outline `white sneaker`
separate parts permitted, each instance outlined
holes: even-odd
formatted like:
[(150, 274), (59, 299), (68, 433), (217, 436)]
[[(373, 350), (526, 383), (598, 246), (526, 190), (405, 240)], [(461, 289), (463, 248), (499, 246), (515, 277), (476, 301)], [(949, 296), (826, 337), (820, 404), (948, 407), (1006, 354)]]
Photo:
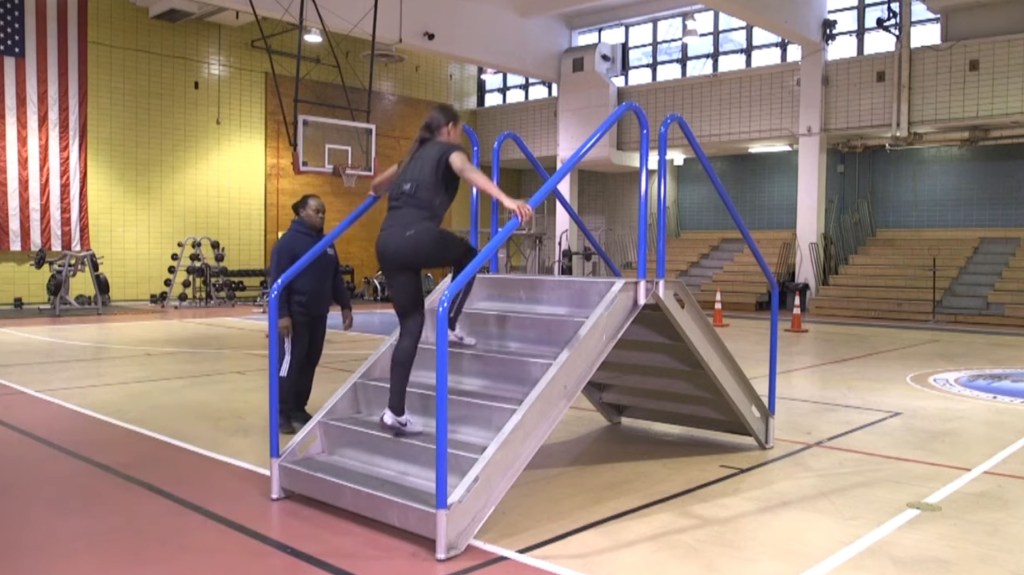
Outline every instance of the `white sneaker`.
[(473, 337), (468, 336), (457, 327), (455, 330), (449, 330), (449, 343), (455, 343), (471, 347), (476, 345), (477, 341)]
[(404, 435), (413, 435), (423, 433), (423, 427), (414, 421), (406, 414), (399, 418), (386, 408), (382, 414), (380, 420), (381, 425), (397, 436)]

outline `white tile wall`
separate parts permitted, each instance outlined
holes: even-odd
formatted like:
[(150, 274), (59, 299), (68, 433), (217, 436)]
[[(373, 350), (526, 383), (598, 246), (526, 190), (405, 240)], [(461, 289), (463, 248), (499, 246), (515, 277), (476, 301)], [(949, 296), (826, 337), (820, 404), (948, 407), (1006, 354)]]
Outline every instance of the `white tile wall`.
[[(657, 136), (660, 123), (669, 113), (676, 112), (683, 115), (700, 141), (709, 143), (777, 137), (790, 135), (795, 131), (799, 115), (799, 102), (797, 82), (799, 70), (795, 63), (773, 67), (726, 74), (718, 77), (696, 78), (620, 89), (620, 101), (632, 100), (640, 104), (648, 115), (652, 150), (657, 144)], [(639, 147), (640, 135), (637, 123), (631, 120), (620, 123), (619, 148), (635, 150)], [(684, 139), (680, 130), (673, 130), (669, 140), (669, 146), (683, 145)]]
[[(553, 98), (502, 106), (479, 109), (476, 115), (476, 130), (481, 142), (481, 162), (490, 166), (493, 143), (501, 133), (508, 130), (516, 132), (536, 157), (555, 156), (557, 152), (557, 101)], [(523, 159), (522, 155), (514, 144), (509, 143), (502, 147), (502, 160)]]
[[(966, 42), (932, 48), (914, 50), (911, 66), (911, 125), (991, 118), (1024, 114), (1024, 36), (973, 42)], [(969, 61), (978, 59), (980, 69), (976, 72), (969, 72)]]
[[(830, 131), (840, 131), (891, 126), (893, 115), (894, 84), (897, 80), (893, 53), (873, 56), (846, 59), (828, 63), (826, 67), (827, 83), (825, 93), (825, 130)], [(884, 81), (879, 82), (877, 76), (878, 72), (884, 72)]]

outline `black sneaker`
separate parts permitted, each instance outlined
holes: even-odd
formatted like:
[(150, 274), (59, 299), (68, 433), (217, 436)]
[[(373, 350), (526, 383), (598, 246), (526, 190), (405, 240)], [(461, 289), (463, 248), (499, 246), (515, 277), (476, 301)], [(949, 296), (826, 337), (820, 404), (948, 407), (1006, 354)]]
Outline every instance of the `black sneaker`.
[(313, 417), (312, 415), (307, 412), (304, 410), (291, 414), (290, 418), (292, 422), (300, 426), (307, 424)]

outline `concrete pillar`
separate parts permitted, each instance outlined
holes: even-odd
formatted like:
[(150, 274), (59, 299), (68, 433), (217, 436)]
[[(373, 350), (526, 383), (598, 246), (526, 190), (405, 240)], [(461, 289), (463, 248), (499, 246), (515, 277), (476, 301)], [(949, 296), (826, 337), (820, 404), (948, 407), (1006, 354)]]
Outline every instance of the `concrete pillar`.
[[(561, 255), (559, 245), (564, 250), (567, 241), (570, 249), (576, 252), (578, 245), (578, 230), (567, 212), (562, 207), (556, 200), (555, 209), (555, 235), (551, 244), (551, 248), (553, 252), (553, 260), (556, 264), (556, 276), (558, 272)], [(559, 183), (558, 189), (577, 213), (579, 212), (578, 192), (579, 182), (579, 169), (571, 171), (569, 176)], [(576, 262), (574, 257), (573, 271), (574, 275), (579, 274), (581, 270), (580, 263)], [(558, 168), (560, 169), (564, 162), (562, 158), (558, 159)]]
[(815, 294), (814, 270), (810, 254), (810, 243), (819, 241), (825, 225), (827, 140), (824, 135), (824, 72), (827, 52), (817, 46), (804, 46), (800, 77), (800, 105), (799, 126), (797, 226), (796, 281), (809, 284)]

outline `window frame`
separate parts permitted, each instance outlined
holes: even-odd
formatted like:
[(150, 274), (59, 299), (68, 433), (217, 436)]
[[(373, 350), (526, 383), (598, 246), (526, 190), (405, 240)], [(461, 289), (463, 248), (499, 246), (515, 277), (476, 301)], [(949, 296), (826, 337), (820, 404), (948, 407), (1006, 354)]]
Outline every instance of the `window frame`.
[[(723, 29), (723, 12), (702, 7), (696, 10), (686, 10), (643, 19), (610, 22), (603, 25), (573, 30), (573, 46), (589, 45), (593, 43), (581, 44), (580, 37), (591, 35), (599, 41), (606, 31), (622, 30), (623, 74), (611, 79), (618, 87), (632, 86), (721, 74), (721, 58), (744, 54), (744, 67), (734, 71), (754, 69), (790, 63), (790, 48), (794, 43), (772, 32), (746, 22), (742, 25)], [(686, 31), (685, 18), (690, 15), (697, 16), (711, 12), (711, 30), (699, 30), (699, 38), (711, 40), (711, 52), (695, 55), (691, 53), (692, 43), (683, 42), (683, 37), (660, 39), (659, 32), (662, 23), (681, 18), (683, 22), (682, 34)], [(838, 33), (837, 38), (856, 37), (856, 54), (834, 58), (835, 60), (865, 56), (866, 34), (877, 30), (875, 23), (866, 21), (868, 10), (888, 7), (890, 0), (856, 0), (854, 5), (830, 11), (829, 17), (837, 13), (856, 12), (856, 29)], [(523, 88), (526, 92), (525, 102), (544, 98), (529, 98), (530, 87), (541, 85), (545, 86), (549, 97), (557, 97), (557, 83), (527, 78), (527, 83), (521, 86), (509, 86), (507, 82), (508, 74), (501, 72), (501, 86), (487, 89), (483, 76), (486, 68), (478, 68), (478, 107), (485, 107), (485, 100), (489, 94), (501, 93), (501, 105), (506, 104), (508, 90)], [(913, 0), (909, 17), (913, 18), (915, 7), (925, 9), (927, 14), (911, 21), (911, 39), (915, 27), (939, 24), (941, 33), (942, 18), (929, 11), (921, 0)], [(651, 25), (651, 42), (633, 45), (630, 41), (630, 29), (647, 24)], [(722, 35), (736, 32), (744, 30), (744, 47), (735, 49), (723, 50), (721, 44)], [(753, 65), (754, 53), (763, 50), (778, 50), (778, 64)], [(630, 51), (650, 47), (650, 62), (630, 66)], [(677, 58), (661, 58), (659, 52), (662, 45), (678, 41), (682, 45)], [(658, 78), (658, 67), (672, 64), (679, 65), (680, 76), (662, 80)], [(629, 83), (630, 71), (649, 68), (650, 81)], [(776, 36), (778, 41), (755, 45), (754, 34), (756, 28)], [(711, 70), (690, 73), (690, 62), (707, 62), (711, 64)], [(901, 4), (898, 0), (892, 0), (891, 4), (898, 12), (897, 21), (891, 25), (898, 31), (904, 15), (899, 13)], [(873, 54), (883, 54), (893, 52), (887, 49)], [(725, 15), (734, 20), (740, 19)]]

